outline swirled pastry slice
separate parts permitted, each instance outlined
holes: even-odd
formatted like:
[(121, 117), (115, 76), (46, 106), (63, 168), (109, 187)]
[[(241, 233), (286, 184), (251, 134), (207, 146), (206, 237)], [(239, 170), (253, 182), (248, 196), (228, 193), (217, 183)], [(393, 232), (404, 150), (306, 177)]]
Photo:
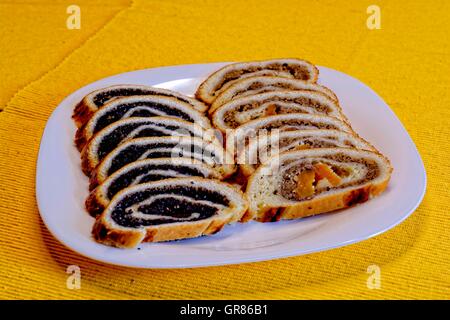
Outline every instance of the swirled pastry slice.
[(232, 84), (246, 76), (255, 76), (268, 75), (265, 71), (274, 71), (276, 76), (283, 76), (287, 75), (293, 78), (307, 81), (308, 82), (316, 82), (318, 77), (319, 71), (314, 65), (306, 61), (297, 59), (277, 59), (273, 60), (258, 61), (237, 63), (230, 64), (218, 70), (209, 76), (199, 87), (196, 93), (197, 98), (209, 104), (213, 103), (219, 94)]
[(214, 168), (221, 176), (226, 177), (232, 174), (236, 169), (233, 157), (227, 152), (217, 140), (207, 141), (198, 137), (178, 136), (172, 136), (170, 137), (162, 137), (140, 138), (130, 140), (123, 143), (107, 155), (91, 174), (90, 181), (90, 188), (91, 190), (104, 181), (112, 174), (126, 165), (135, 161), (146, 159), (163, 158), (187, 158), (200, 161)]
[(291, 79), (282, 77), (264, 76), (258, 76), (256, 77), (251, 77), (244, 79), (242, 79), (234, 83), (221, 93), (214, 101), (208, 111), (211, 114), (219, 107), (228, 102), (235, 99), (247, 96), (271, 91), (286, 90), (305, 90), (322, 93), (329, 98), (337, 102), (338, 100), (334, 92), (323, 86), (318, 84), (296, 79)]
[(250, 178), (247, 187), (246, 192), (250, 205), (248, 213), (243, 220), (252, 218), (262, 222), (284, 219), (295, 219), (345, 208), (368, 200), (384, 191), (390, 178), (392, 169), (387, 159), (378, 153), (348, 148), (325, 148), (285, 152), (271, 158), (257, 169)]
[(324, 129), (330, 129), (353, 133), (353, 131), (348, 124), (336, 118), (327, 116), (309, 114), (294, 113), (290, 114), (276, 115), (257, 119), (240, 126), (227, 135), (226, 140), (226, 147), (227, 151), (236, 156), (240, 155), (251, 141), (263, 137), (269, 133), (299, 130)]
[(136, 138), (147, 137), (180, 136), (192, 136), (210, 140), (215, 139), (213, 130), (206, 130), (195, 124), (186, 121), (173, 118), (163, 117), (152, 117), (148, 118), (142, 117), (130, 118), (118, 121), (108, 126), (96, 134), (85, 147), (81, 154), (83, 172), (88, 175), (100, 162), (107, 154), (113, 150), (122, 142)]
[(189, 103), (184, 102), (172, 97), (162, 96), (150, 96), (137, 96), (117, 98), (106, 104), (92, 115), (89, 121), (77, 130), (75, 141), (77, 148), (81, 151), (85, 144), (91, 139), (93, 135), (114, 122), (128, 118), (137, 117), (150, 117), (161, 116), (177, 118), (183, 120), (194, 123), (204, 128), (211, 128), (210, 120), (202, 113), (193, 108)]
[(105, 210), (96, 220), (92, 233), (95, 240), (106, 245), (124, 248), (132, 248), (143, 242), (156, 242), (183, 239), (213, 234), (221, 230), (226, 224), (238, 221), (246, 211), (248, 205), (244, 195), (237, 189), (228, 184), (216, 180), (197, 178), (175, 178), (133, 186), (125, 189), (116, 194)]
[(241, 173), (245, 176), (251, 175), (261, 163), (265, 162), (270, 157), (286, 151), (319, 148), (344, 147), (366, 150), (376, 151), (374, 147), (356, 135), (346, 132), (334, 130), (328, 130), (304, 130), (280, 132), (264, 136), (260, 139), (251, 141), (245, 150), (241, 153), (237, 159), (237, 163), (239, 164)]
[(234, 129), (252, 120), (265, 117), (279, 114), (300, 113), (316, 114), (320, 115), (331, 116), (346, 121), (346, 119), (342, 112), (340, 107), (336, 101), (329, 98), (321, 93), (303, 90), (293, 91), (281, 90), (283, 91), (273, 91), (239, 98), (232, 100), (218, 108), (213, 114), (212, 119), (214, 126), (223, 132), (230, 129)]
[(197, 177), (218, 179), (222, 178), (220, 174), (211, 167), (199, 161), (186, 158), (159, 158), (155, 159), (147, 159), (133, 162), (121, 168), (110, 176), (100, 185), (95, 188), (90, 194), (86, 201), (85, 205), (88, 212), (93, 216), (100, 214), (112, 199), (114, 195), (125, 188), (139, 184), (172, 178), (193, 177)]
[(199, 111), (204, 112), (207, 108), (203, 103), (193, 98), (184, 95), (177, 92), (165, 89), (141, 85), (123, 84), (125, 85), (116, 85), (93, 91), (84, 97), (76, 106), (72, 117), (78, 127), (80, 127), (89, 120), (92, 115), (100, 108), (113, 99), (120, 97), (150, 95), (154, 95), (172, 97), (182, 102), (187, 103)]

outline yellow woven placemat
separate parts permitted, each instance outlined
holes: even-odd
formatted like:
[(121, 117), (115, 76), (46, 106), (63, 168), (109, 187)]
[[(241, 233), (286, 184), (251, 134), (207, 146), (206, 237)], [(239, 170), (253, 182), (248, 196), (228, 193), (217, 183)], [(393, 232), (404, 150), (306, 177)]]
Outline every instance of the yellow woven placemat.
[(0, 69), (2, 73), (2, 81), (0, 81), (0, 111), (16, 92), (30, 82), (43, 75), (53, 68), (75, 49), (81, 45), (112, 18), (118, 12), (129, 4), (130, 0), (114, 0), (108, 1), (109, 5), (106, 7), (102, 4), (102, 0), (77, 0), (76, 4), (83, 9), (83, 17), (80, 29), (68, 30), (66, 22), (68, 18), (67, 8), (75, 2), (67, 0), (38, 1), (30, 1), (22, 2), (6, 2), (0, 1), (0, 35), (1, 51)]
[[(55, 18), (55, 10), (47, 10), (46, 3), (36, 2), (36, 8), (48, 23), (22, 21), (19, 14), (13, 15), (19, 28), (14, 29), (18, 38), (10, 36), (11, 46), (3, 42), (0, 58), (2, 71), (1, 96), (6, 105), (0, 116), (0, 298), (65, 299), (181, 298), (220, 299), (245, 298), (273, 299), (390, 298), (450, 298), (450, 227), (449, 122), (450, 41), (447, 33), (450, 25), (446, 13), (450, 8), (449, 1), (416, 1), (404, 4), (399, 1), (377, 1), (381, 14), (381, 30), (369, 30), (366, 26), (367, 8), (373, 1), (260, 1), (206, 1), (181, 0), (177, 1), (151, 1), (117, 2), (114, 9), (98, 4), (89, 6), (87, 1), (78, 1), (82, 14), (82, 28), (78, 36), (71, 35), (72, 30), (64, 30), (66, 15)], [(424, 160), (428, 176), (428, 191), (422, 204), (412, 216), (393, 230), (367, 241), (335, 250), (304, 256), (251, 264), (183, 270), (140, 270), (111, 266), (89, 260), (67, 249), (52, 237), (40, 219), (35, 200), (35, 167), (40, 138), (48, 117), (62, 99), (76, 89), (100, 78), (125, 71), (167, 65), (221, 61), (264, 59), (271, 57), (301, 57), (355, 76), (376, 90), (392, 108), (410, 133)], [(78, 265), (81, 271), (81, 289), (68, 289), (66, 269), (70, 265)], [(46, 48), (36, 48), (34, 58), (21, 54), (21, 42), (29, 44), (38, 36), (44, 38)], [(369, 289), (367, 267), (377, 265), (381, 272), (381, 289)], [(16, 4), (0, 5), (0, 16), (8, 17), (8, 12), (25, 8)], [(67, 36), (67, 46), (59, 43)], [(1, 19), (1, 25), (12, 21)]]

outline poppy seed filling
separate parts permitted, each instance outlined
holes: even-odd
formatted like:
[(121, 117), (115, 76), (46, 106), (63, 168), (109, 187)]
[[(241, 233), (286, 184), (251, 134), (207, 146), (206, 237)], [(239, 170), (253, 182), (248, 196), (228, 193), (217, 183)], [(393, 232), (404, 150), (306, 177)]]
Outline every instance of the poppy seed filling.
[(168, 105), (147, 101), (138, 101), (140, 102), (126, 103), (115, 105), (115, 107), (102, 115), (95, 124), (93, 131), (93, 135), (110, 124), (122, 119), (127, 114), (126, 118), (137, 117), (142, 117), (161, 116), (162, 113), (166, 116), (178, 118), (187, 121), (194, 122), (190, 115), (180, 110), (174, 108)]
[(164, 175), (160, 173), (155, 173), (155, 171), (161, 172), (164, 171), (172, 171), (179, 175), (190, 176), (194, 176), (206, 178), (205, 174), (196, 168), (187, 166), (171, 164), (146, 165), (140, 166), (126, 172), (126, 174), (119, 175), (114, 181), (109, 184), (107, 191), (107, 195), (110, 200), (116, 193), (125, 188), (131, 185), (139, 178), (139, 183), (143, 183), (155, 181), (164, 179), (173, 176), (168, 173)]
[[(167, 131), (176, 131), (182, 129), (177, 126), (172, 126), (149, 121), (147, 122), (141, 122), (128, 124), (120, 126), (108, 134), (104, 136), (98, 146), (97, 151), (98, 157), (100, 161), (102, 159), (122, 142), (126, 139), (145, 137), (155, 137), (168, 136)], [(130, 134), (135, 130), (137, 130), (131, 137)], [(159, 131), (157, 127), (162, 128)], [(186, 128), (181, 128), (185, 131), (186, 131)], [(192, 137), (193, 133), (189, 132)], [(149, 124), (153, 127), (148, 127)], [(143, 128), (137, 131), (141, 127)]]
[(115, 89), (110, 89), (107, 91), (100, 92), (96, 94), (93, 98), (93, 102), (97, 107), (101, 107), (110, 100), (117, 97), (125, 97), (139, 95), (158, 95), (172, 97), (184, 102), (189, 103), (188, 99), (184, 99), (174, 95), (156, 91), (156, 90), (137, 88), (117, 88)]
[[(196, 221), (206, 219), (215, 215), (220, 211), (219, 206), (225, 207), (229, 206), (230, 202), (228, 198), (222, 194), (201, 187), (193, 188), (186, 186), (168, 186), (158, 188), (139, 191), (128, 195), (118, 202), (111, 213), (112, 220), (121, 226), (135, 228), (184, 221)], [(150, 205), (144, 201), (154, 198)], [(136, 210), (140, 215), (135, 214)]]
[(216, 163), (221, 163), (221, 159), (212, 152), (205, 155), (205, 151), (197, 145), (179, 144), (175, 142), (171, 143), (156, 143), (152, 143), (131, 145), (122, 150), (113, 158), (107, 171), (108, 176), (121, 168), (127, 164), (142, 159), (165, 158), (174, 156), (173, 151), (174, 148), (179, 147), (185, 151), (189, 151), (193, 156), (197, 155), (202, 161), (206, 157), (210, 158)]

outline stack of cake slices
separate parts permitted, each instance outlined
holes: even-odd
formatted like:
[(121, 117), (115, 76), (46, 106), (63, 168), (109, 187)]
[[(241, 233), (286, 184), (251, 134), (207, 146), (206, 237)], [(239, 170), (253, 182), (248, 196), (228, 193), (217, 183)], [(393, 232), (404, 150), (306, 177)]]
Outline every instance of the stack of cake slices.
[(216, 136), (206, 115), (207, 106), (198, 100), (172, 91), (139, 85), (119, 85), (98, 90), (89, 94), (75, 107), (73, 118), (78, 127), (75, 137), (75, 144), (81, 154), (81, 169), (89, 178), (90, 193), (85, 203), (86, 211), (97, 219), (93, 228), (93, 236), (98, 242), (124, 248), (134, 247), (142, 242), (175, 240), (216, 233), (226, 224), (240, 221), (247, 209), (248, 204), (242, 191), (237, 187), (222, 181), (237, 171), (233, 156), (225, 151), (221, 139)]
[(97, 219), (93, 227), (93, 237), (98, 242), (116, 247), (131, 248), (141, 243), (174, 240), (212, 234), (221, 230), (225, 224), (254, 220), (264, 222), (299, 218), (345, 208), (363, 202), (383, 192), (389, 181), (392, 169), (388, 160), (369, 143), (356, 134), (344, 113), (334, 92), (317, 82), (319, 75), (318, 69), (307, 61), (296, 59), (272, 60), (230, 64), (211, 74), (199, 87), (194, 98), (173, 91), (140, 85), (119, 85), (101, 89), (88, 94), (75, 108), (73, 118), (78, 128), (75, 138), (75, 145), (81, 153), (81, 169), (89, 178), (90, 193), (85, 203), (87, 211)]

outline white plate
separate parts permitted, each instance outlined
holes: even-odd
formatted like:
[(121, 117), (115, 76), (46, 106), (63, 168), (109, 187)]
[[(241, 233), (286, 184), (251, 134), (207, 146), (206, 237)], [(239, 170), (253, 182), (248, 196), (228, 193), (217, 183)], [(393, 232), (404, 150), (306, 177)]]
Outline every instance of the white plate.
[(88, 193), (88, 180), (80, 171), (80, 156), (73, 143), (76, 128), (71, 118), (74, 106), (88, 93), (96, 89), (116, 84), (146, 84), (174, 90), (192, 95), (198, 85), (207, 75), (226, 63), (187, 65), (142, 70), (117, 75), (100, 80), (78, 90), (63, 100), (48, 120), (41, 142), (37, 165), (36, 188), (38, 206), (43, 220), (53, 235), (66, 246), (79, 253), (96, 260), (119, 265), (144, 268), (181, 268), (232, 264), (259, 261), (311, 253), (355, 243), (379, 234), (395, 226), (409, 216), (421, 202), (426, 188), (426, 175), (422, 161), (413, 142), (396, 116), (377, 94), (361, 82), (343, 73), (320, 66), (320, 82), (335, 91), (339, 98), (344, 111), (359, 134), (370, 142), (391, 160), (394, 170), (388, 189), (380, 196), (366, 203), (336, 214), (329, 214), (293, 221), (285, 221), (264, 224), (255, 222), (228, 226), (216, 235), (174, 242), (142, 244), (138, 249), (124, 250), (97, 244), (89, 235), (94, 221), (84, 210), (84, 201)]

